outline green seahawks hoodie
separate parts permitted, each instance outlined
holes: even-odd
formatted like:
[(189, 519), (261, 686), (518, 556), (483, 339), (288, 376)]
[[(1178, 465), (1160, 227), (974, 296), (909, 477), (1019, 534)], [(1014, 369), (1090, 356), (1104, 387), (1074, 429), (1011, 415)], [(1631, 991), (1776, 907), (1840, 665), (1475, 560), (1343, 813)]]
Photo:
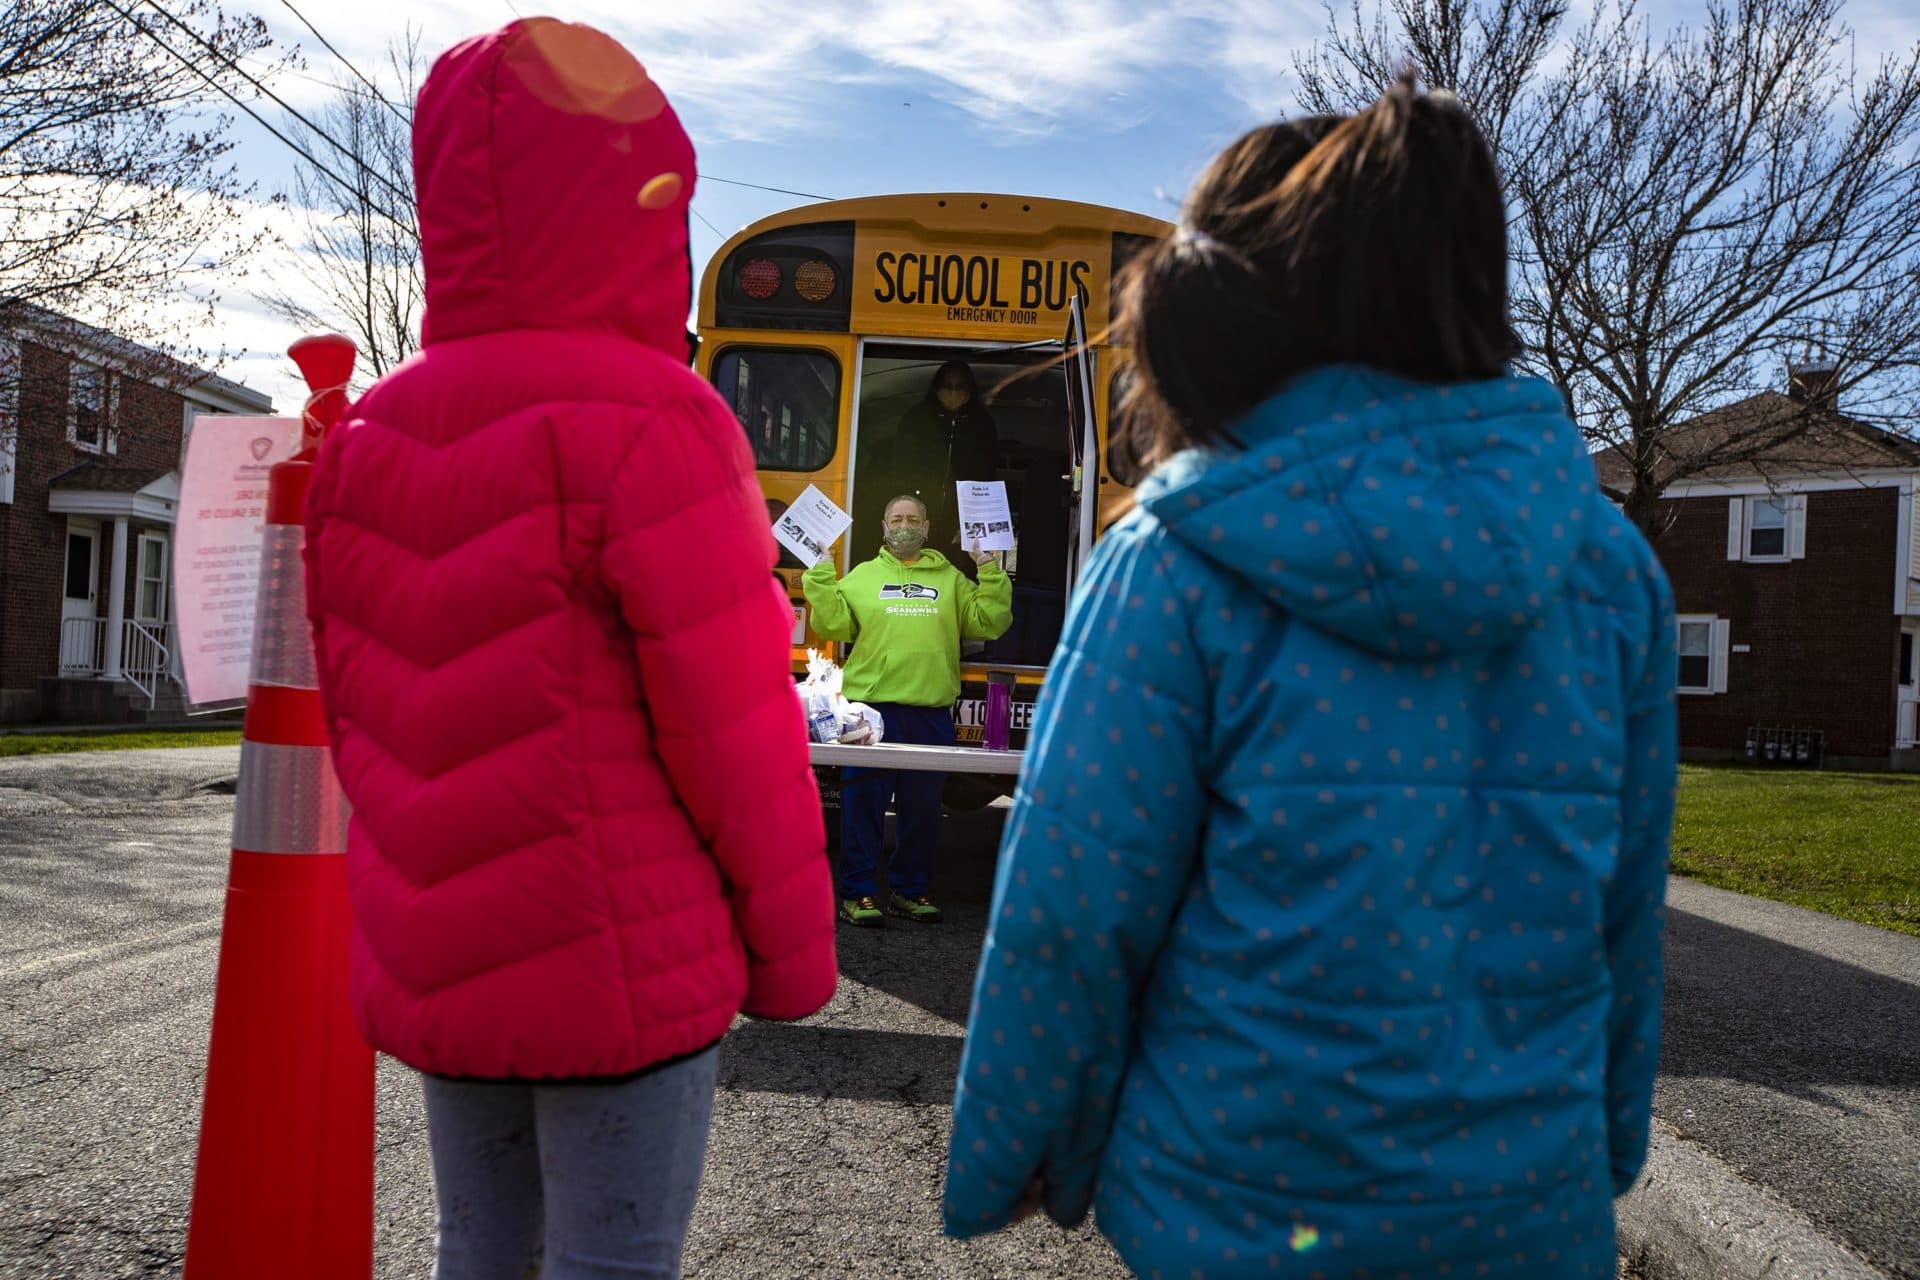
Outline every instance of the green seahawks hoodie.
[(923, 550), (914, 564), (904, 564), (883, 547), (877, 557), (855, 567), (841, 580), (830, 556), (807, 571), (802, 580), (814, 632), (828, 640), (855, 642), (856, 648), (843, 670), (843, 693), (852, 701), (934, 707), (951, 705), (960, 693), (960, 641), (998, 639), (1011, 625), (1011, 580), (995, 561), (980, 565), (977, 586), (936, 550)]

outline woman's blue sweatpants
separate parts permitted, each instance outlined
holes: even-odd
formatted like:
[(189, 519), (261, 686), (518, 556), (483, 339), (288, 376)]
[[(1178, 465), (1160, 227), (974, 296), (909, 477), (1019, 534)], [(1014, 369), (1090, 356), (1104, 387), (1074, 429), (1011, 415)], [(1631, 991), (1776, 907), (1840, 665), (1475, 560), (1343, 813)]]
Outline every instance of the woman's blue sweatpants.
[[(881, 769), (847, 768), (842, 771), (842, 859), (839, 894), (843, 898), (877, 896), (876, 876), (882, 856), (886, 812), (891, 804), (897, 817), (897, 847), (887, 869), (890, 890), (910, 899), (924, 895), (930, 883), (936, 855), (946, 774), (936, 772)], [(950, 707), (873, 704), (882, 717), (885, 741), (905, 744), (951, 746), (957, 737)]]

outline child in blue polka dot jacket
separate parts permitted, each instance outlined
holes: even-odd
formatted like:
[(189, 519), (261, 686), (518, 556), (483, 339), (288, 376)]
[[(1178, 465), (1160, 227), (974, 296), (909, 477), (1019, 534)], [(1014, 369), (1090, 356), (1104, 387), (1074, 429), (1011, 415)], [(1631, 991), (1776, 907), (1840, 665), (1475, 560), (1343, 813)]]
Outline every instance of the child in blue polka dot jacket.
[(1554, 386), (1507, 371), (1518, 350), (1507, 310), (1505, 210), (1490, 149), (1456, 100), (1403, 82), (1355, 117), (1303, 119), (1256, 130), (1222, 153), (1188, 199), (1181, 231), (1134, 259), (1121, 280), (1115, 320), (1135, 359), (1123, 448), (1154, 469), (1093, 557), (1053, 664), (1006, 836), (960, 1073), (944, 1203), (949, 1234), (989, 1233), (1040, 1209), (1064, 1226), (1095, 1219), (1134, 1273), (1159, 1280), (1242, 1277), (1612, 1276), (1615, 1264), (1613, 1203), (1643, 1163), (1658, 1048), (1662, 915), (1675, 779), (1675, 620), (1669, 587), (1647, 544), (1598, 492), (1593, 466)]

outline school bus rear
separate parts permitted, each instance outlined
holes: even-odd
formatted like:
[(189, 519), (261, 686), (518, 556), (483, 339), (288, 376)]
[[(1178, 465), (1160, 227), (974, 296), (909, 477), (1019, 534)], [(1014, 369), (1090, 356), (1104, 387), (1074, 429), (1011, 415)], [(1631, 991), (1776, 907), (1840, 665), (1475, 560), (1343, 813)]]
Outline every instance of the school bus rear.
[[(903, 462), (889, 456), (903, 420), (930, 396), (933, 375), (948, 362), (963, 362), (973, 374), (992, 422), (994, 474), (952, 477), (1004, 481), (1018, 541), (1003, 558), (1015, 588), (1013, 628), (999, 642), (967, 645), (957, 719), (962, 741), (979, 741), (986, 671), (1017, 673), (1013, 746), (1023, 746), (1034, 697), (1057, 639), (1087, 531), (1104, 527), (1127, 498), (1104, 468), (1106, 427), (1120, 351), (1106, 343), (1111, 279), (1128, 255), (1168, 228), (1156, 219), (1097, 206), (1006, 195), (924, 194), (829, 202), (787, 211), (746, 228), (725, 245), (702, 276), (698, 320), (702, 346), (697, 365), (733, 407), (754, 447), (770, 523), (811, 484), (856, 518), (834, 551), (843, 571), (877, 553), (885, 486)], [(793, 602), (796, 671), (810, 645), (837, 651), (810, 634), (799, 579), (804, 565), (784, 551), (780, 568)], [(1079, 366), (1065, 348), (1075, 298), (1087, 338)], [(933, 530), (936, 547), (955, 530)]]

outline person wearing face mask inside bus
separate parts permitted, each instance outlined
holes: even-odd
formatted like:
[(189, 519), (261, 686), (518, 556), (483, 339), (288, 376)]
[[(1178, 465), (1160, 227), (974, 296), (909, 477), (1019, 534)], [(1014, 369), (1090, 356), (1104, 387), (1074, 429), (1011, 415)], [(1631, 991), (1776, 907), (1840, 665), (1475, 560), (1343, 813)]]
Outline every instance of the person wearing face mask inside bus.
[[(939, 532), (921, 498), (901, 494), (884, 507), (884, 543), (878, 554), (839, 578), (830, 555), (808, 570), (801, 580), (814, 632), (825, 639), (855, 644), (843, 671), (843, 692), (848, 699), (870, 705), (882, 715), (888, 742), (951, 747), (957, 738), (951, 709), (960, 691), (961, 642), (998, 639), (1012, 624), (1012, 581), (986, 552), (974, 552), (978, 582), (926, 543)], [(938, 923), (942, 912), (926, 897), (935, 858), (945, 774), (936, 772), (849, 768), (842, 771), (842, 854), (838, 913), (849, 924), (870, 928), (885, 924), (877, 886), (886, 811), (891, 802), (897, 815), (897, 846), (888, 868), (889, 891), (884, 912), (919, 923)]]
[(961, 572), (970, 578), (975, 577), (970, 557), (961, 557), (960, 528), (956, 482), (993, 480), (997, 473), (998, 437), (995, 422), (982, 397), (973, 371), (965, 361), (952, 360), (940, 365), (923, 398), (902, 416), (893, 446), (898, 474), (882, 490), (888, 492), (917, 493), (927, 505), (929, 521), (936, 535), (929, 543), (953, 559)]

